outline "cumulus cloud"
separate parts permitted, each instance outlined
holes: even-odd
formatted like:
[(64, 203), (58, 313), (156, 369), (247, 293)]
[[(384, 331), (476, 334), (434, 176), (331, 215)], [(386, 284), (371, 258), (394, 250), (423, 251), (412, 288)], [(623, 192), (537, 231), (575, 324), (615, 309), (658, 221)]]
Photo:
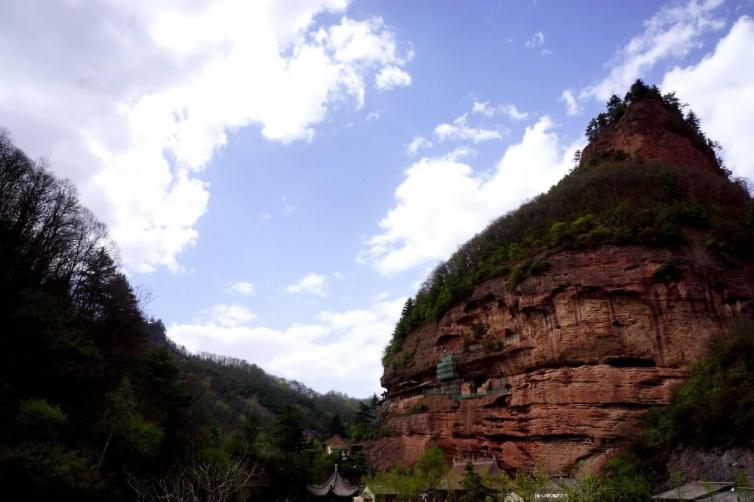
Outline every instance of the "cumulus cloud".
[(290, 293), (306, 293), (318, 296), (325, 296), (326, 282), (326, 278), (322, 275), (314, 273), (310, 273), (287, 287), (286, 290)]
[(526, 119), (530, 115), (526, 112), (521, 112), (514, 104), (503, 104), (496, 106), (491, 106), (489, 101), (479, 102), (474, 101), (472, 109), (472, 113), (476, 113), (488, 117), (493, 117), (497, 115), (503, 115), (508, 117), (512, 120), (517, 121)]
[(470, 141), (474, 143), (478, 143), (491, 140), (501, 139), (504, 135), (498, 130), (481, 127), (473, 127), (468, 124), (468, 114), (463, 114), (455, 119), (452, 123), (442, 123), (435, 127), (434, 132), (434, 136), (440, 141)]
[[(602, 80), (581, 90), (577, 95), (578, 100), (596, 99), (604, 102), (613, 94), (622, 95), (632, 83), (661, 61), (666, 60), (681, 59), (702, 45), (702, 35), (722, 29), (725, 25), (724, 21), (715, 15), (715, 9), (722, 4), (724, 0), (692, 0), (683, 4), (674, 3), (664, 7), (644, 23), (643, 31), (632, 38), (616, 55), (609, 72)], [(561, 97), (566, 102), (569, 112), (577, 113), (579, 107), (576, 101), (570, 103), (566, 93), (573, 97), (575, 96), (569, 89)]]
[(230, 290), (233, 293), (241, 295), (251, 295), (255, 293), (255, 289), (252, 283), (243, 281), (239, 281), (231, 285)]
[(411, 84), (412, 80), (410, 75), (404, 70), (396, 66), (388, 66), (379, 71), (375, 78), (375, 86), (382, 91), (394, 89), (395, 87), (408, 86)]
[(432, 147), (433, 146), (432, 142), (422, 136), (415, 136), (410, 143), (406, 145), (406, 150), (408, 154), (413, 156), (417, 154), (419, 150)]
[(166, 0), (159, 2), (57, 2), (40, 9), (34, 2), (4, 2), (0, 8), (0, 59), (4, 60), (0, 97), (0, 114), (18, 144), (33, 156), (47, 156), (55, 172), (76, 182), (83, 201), (108, 224), (128, 270), (149, 271), (161, 266), (179, 270), (178, 254), (197, 240), (196, 222), (206, 212), (210, 187), (199, 175), (233, 130), (257, 123), (266, 139), (285, 143), (313, 139), (316, 129), (334, 103), (346, 103), (357, 109), (363, 107), (368, 79), (381, 74), (385, 89), (411, 80), (404, 68), (411, 54), (400, 54), (394, 34), (380, 18), (357, 20), (344, 16), (327, 26), (317, 24), (319, 13), (344, 13), (347, 0), (314, 0), (310, 2), (244, 2), (229, 0), (200, 4)]
[(380, 357), (400, 314), (405, 297), (375, 302), (363, 309), (336, 312), (330, 311), (320, 312), (314, 322), (307, 324), (295, 323), (283, 329), (243, 324), (229, 326), (220, 324), (214, 321), (174, 324), (168, 327), (168, 337), (192, 351), (207, 351), (242, 358), (259, 365), (269, 371), (287, 378), (299, 380), (322, 392), (336, 388), (351, 395), (364, 396), (371, 392), (379, 392), (379, 378), (382, 370)]
[(676, 67), (665, 75), (662, 84), (663, 91), (675, 91), (683, 101), (688, 102), (701, 119), (703, 128), (710, 136), (721, 143), (726, 164), (738, 175), (754, 180), (754, 145), (751, 140), (751, 132), (754, 128), (754, 46), (754, 19), (744, 16), (737, 20), (727, 35), (721, 39), (713, 51), (696, 64), (684, 68)]
[(237, 304), (220, 304), (214, 306), (209, 309), (210, 321), (211, 323), (228, 328), (236, 327), (247, 323), (257, 318), (257, 316), (244, 306)]
[(573, 154), (582, 144), (563, 145), (549, 116), (544, 116), (526, 129), (521, 142), (508, 147), (492, 173), (478, 173), (457, 155), (422, 158), (407, 169), (404, 181), (395, 189), (395, 205), (378, 224), (382, 231), (367, 240), (366, 247), (358, 256), (358, 261), (371, 263), (382, 273), (388, 275), (415, 267), (445, 259), (461, 244), (480, 231), (493, 219), (516, 207), (526, 200), (546, 190), (566, 173), (571, 166)]

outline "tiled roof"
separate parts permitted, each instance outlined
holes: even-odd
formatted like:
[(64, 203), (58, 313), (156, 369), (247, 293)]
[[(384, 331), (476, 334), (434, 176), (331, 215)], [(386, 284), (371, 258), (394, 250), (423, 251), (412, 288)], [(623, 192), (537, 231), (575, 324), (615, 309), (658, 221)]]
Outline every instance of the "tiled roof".
[[(438, 488), (442, 490), (451, 490), (456, 491), (462, 489), (461, 482), (465, 475), (466, 464), (470, 461), (454, 461), (450, 470), (439, 483)], [(500, 470), (494, 457), (483, 459), (476, 459), (471, 461), (473, 471), (480, 475), (482, 478), (499, 475)]]
[(349, 443), (346, 439), (341, 436), (336, 434), (326, 441), (326, 444), (332, 448), (339, 449), (345, 449), (349, 448)]
[(307, 488), (310, 493), (316, 497), (325, 497), (329, 495), (334, 495), (338, 497), (352, 497), (360, 493), (361, 487), (356, 485), (352, 485), (343, 479), (339, 474), (336, 465), (333, 473), (329, 479), (324, 483), (320, 485), (308, 485)]

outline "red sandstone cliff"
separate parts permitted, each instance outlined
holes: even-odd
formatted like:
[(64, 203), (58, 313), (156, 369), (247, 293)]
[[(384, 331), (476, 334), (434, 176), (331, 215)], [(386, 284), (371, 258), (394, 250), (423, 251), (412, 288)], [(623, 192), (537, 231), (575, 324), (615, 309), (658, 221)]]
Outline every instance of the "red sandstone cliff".
[[(734, 269), (726, 268), (707, 253), (698, 236), (690, 235), (689, 243), (681, 248), (663, 249), (634, 246), (606, 246), (584, 251), (559, 252), (548, 255), (549, 270), (510, 289), (503, 277), (478, 284), (469, 300), (450, 309), (438, 322), (430, 322), (409, 333), (402, 347), (413, 355), (404, 368), (388, 365), (381, 381), (388, 391), (381, 414), (390, 434), (367, 445), (367, 456), (378, 467), (413, 463), (430, 445), (438, 444), (449, 456), (494, 455), (504, 468), (540, 466), (553, 473), (568, 473), (580, 466), (589, 470), (600, 463), (635, 427), (640, 416), (649, 407), (667, 402), (673, 389), (686, 379), (688, 363), (702, 355), (711, 337), (724, 333), (733, 316), (754, 317), (754, 266), (745, 263)], [(603, 152), (620, 151), (721, 176), (713, 153), (668, 127), (669, 118), (661, 103), (652, 101), (637, 103), (583, 152), (582, 163)], [(679, 266), (676, 279), (665, 283), (656, 278), (655, 271), (670, 259)], [(453, 355), (451, 374), (436, 371), (441, 358)], [(474, 326), (485, 325), (483, 335)]]

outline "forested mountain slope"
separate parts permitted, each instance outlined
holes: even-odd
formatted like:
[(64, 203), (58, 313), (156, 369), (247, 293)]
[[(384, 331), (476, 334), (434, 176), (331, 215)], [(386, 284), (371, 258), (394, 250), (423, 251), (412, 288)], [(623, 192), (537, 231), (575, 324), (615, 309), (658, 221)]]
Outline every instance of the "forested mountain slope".
[[(332, 422), (348, 427), (360, 402), (336, 393), (321, 395), (298, 383), (270, 376), (258, 367), (231, 358), (188, 354), (167, 340), (162, 322), (145, 317), (132, 287), (115, 262), (105, 227), (78, 201), (73, 185), (52, 176), (42, 163), (32, 161), (11, 143), (8, 134), (0, 131), (0, 411), (0, 483), (8, 500), (72, 499), (81, 500), (151, 500), (188, 490), (219, 493), (218, 483), (225, 483), (222, 500), (257, 496), (264, 501), (297, 494), (309, 482), (319, 480), (328, 467), (317, 444), (304, 440), (304, 429), (327, 436)], [(279, 468), (288, 463), (299, 467), (293, 477)]]

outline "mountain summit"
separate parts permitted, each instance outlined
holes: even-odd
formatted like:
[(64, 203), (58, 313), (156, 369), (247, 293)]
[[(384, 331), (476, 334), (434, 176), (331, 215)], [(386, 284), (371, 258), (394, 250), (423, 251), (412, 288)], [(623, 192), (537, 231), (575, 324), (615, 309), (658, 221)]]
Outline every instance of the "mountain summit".
[(649, 161), (655, 161), (670, 165), (701, 169), (710, 172), (721, 172), (721, 164), (716, 152), (719, 147), (716, 143), (708, 139), (701, 130), (698, 117), (691, 111), (684, 115), (681, 109), (685, 108), (672, 93), (662, 96), (656, 87), (649, 87), (638, 81), (631, 89), (623, 100), (614, 95), (607, 105), (607, 111), (599, 115), (591, 121), (587, 130), (590, 142), (581, 155), (582, 162), (588, 162), (599, 157), (617, 152), (624, 152), (629, 155)]

